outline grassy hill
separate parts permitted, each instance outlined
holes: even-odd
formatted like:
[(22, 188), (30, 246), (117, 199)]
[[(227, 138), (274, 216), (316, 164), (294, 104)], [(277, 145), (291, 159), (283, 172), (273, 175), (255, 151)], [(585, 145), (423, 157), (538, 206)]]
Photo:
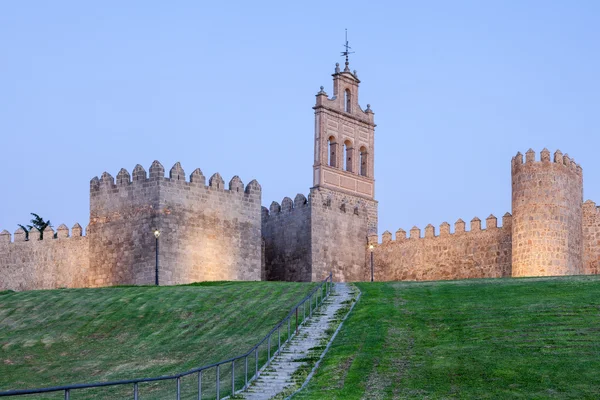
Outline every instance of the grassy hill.
[[(220, 282), (183, 286), (159, 287), (122, 287), (91, 289), (74, 289), (19, 292), (0, 292), (0, 391), (80, 383), (156, 376), (176, 373), (231, 357), (245, 352), (255, 344), (308, 293), (315, 284), (272, 282)], [(140, 398), (173, 398), (174, 382), (140, 385)], [(109, 392), (92, 389), (72, 393), (71, 398), (107, 398), (105, 393), (111, 393), (112, 398), (130, 398), (131, 387)], [(196, 381), (192, 377), (184, 383), (184, 398), (193, 398), (186, 395), (185, 386), (190, 386), (190, 393), (195, 392)], [(22, 398), (62, 398), (60, 393)], [(211, 385), (214, 378), (206, 376), (207, 385)]]
[(319, 370), (307, 388), (293, 399), (495, 399), (598, 398), (600, 389), (600, 277), (568, 277), (564, 278), (504, 279), (415, 283), (360, 283), (361, 298), (344, 324)]

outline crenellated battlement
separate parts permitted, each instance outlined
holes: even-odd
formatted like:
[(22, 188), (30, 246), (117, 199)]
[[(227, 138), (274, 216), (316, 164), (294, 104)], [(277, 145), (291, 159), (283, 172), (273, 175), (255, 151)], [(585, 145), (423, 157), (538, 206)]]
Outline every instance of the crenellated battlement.
[(583, 207), (584, 213), (595, 213), (600, 214), (600, 206), (596, 206), (598, 205), (593, 201), (588, 199), (588, 200), (583, 203)]
[(171, 182), (191, 187), (203, 187), (207, 189), (217, 190), (234, 193), (247, 194), (256, 194), (261, 192), (261, 186), (255, 179), (245, 186), (238, 175), (234, 176), (229, 182), (227, 189), (224, 180), (218, 172), (213, 174), (209, 179), (208, 185), (206, 185), (206, 179), (200, 168), (195, 169), (189, 176), (189, 180), (186, 180), (185, 172), (180, 163), (180, 162), (175, 163), (169, 172), (169, 176), (165, 178), (165, 169), (160, 162), (155, 160), (149, 168), (149, 176), (140, 164), (135, 165), (132, 176), (125, 168), (121, 168), (117, 175), (116, 181), (110, 173), (106, 172), (102, 173), (101, 178), (95, 177), (90, 180), (90, 190), (92, 194), (109, 191), (112, 193), (118, 193), (122, 188), (126, 188), (131, 186), (147, 184), (153, 182)]
[[(44, 230), (44, 236), (43, 240), (39, 240), (39, 230), (34, 227), (30, 231), (28, 236), (23, 228), (19, 227), (14, 233), (14, 240), (10, 232), (6, 230), (0, 231), (0, 245), (5, 245), (15, 243), (28, 242), (41, 242), (45, 243), (67, 239), (76, 239), (87, 236), (83, 235), (83, 230), (80, 224), (76, 223), (71, 229), (71, 233), (65, 224), (60, 225), (55, 232), (52, 227), (46, 227)], [(54, 236), (56, 232), (56, 238)], [(27, 236), (30, 238), (26, 239)]]
[(424, 236), (421, 236), (421, 228), (414, 226), (410, 229), (408, 238), (406, 230), (398, 229), (395, 235), (395, 239), (392, 239), (392, 233), (386, 230), (381, 236), (381, 242), (378, 242), (378, 235), (369, 235), (368, 240), (368, 245), (372, 245), (385, 244), (393, 242), (402, 242), (412, 240), (423, 239), (425, 240), (443, 238), (454, 236), (470, 235), (485, 232), (492, 232), (498, 230), (502, 230), (510, 232), (512, 225), (512, 215), (507, 212), (502, 218), (502, 224), (499, 228), (497, 218), (492, 214), (486, 218), (486, 225), (485, 229), (482, 228), (481, 221), (478, 217), (474, 217), (470, 222), (470, 230), (465, 230), (465, 223), (462, 219), (458, 219), (454, 225), (454, 232), (450, 232), (450, 224), (444, 221), (439, 227), (439, 234), (436, 234), (435, 228), (432, 224), (428, 224), (424, 230)]
[(533, 149), (529, 149), (525, 154), (525, 159), (522, 153), (519, 152), (512, 158), (511, 163), (513, 172), (520, 169), (524, 165), (538, 164), (547, 165), (553, 164), (563, 166), (567, 170), (569, 170), (581, 176), (583, 172), (581, 166), (575, 162), (574, 158), (571, 158), (568, 154), (564, 154), (559, 150), (555, 151), (552, 158), (549, 149), (545, 148), (539, 153), (539, 159), (536, 159), (536, 154)]

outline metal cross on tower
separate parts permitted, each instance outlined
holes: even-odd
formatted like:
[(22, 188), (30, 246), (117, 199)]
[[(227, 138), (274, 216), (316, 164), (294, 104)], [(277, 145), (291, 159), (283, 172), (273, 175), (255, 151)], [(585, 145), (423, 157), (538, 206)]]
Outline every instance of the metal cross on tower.
[(353, 54), (355, 52), (351, 51), (350, 52), (351, 48), (348, 43), (347, 33), (347, 29), (345, 29), (345, 43), (344, 48), (345, 46), (345, 51), (340, 54), (343, 56), (345, 56), (345, 63), (347, 67), (349, 64), (349, 54)]

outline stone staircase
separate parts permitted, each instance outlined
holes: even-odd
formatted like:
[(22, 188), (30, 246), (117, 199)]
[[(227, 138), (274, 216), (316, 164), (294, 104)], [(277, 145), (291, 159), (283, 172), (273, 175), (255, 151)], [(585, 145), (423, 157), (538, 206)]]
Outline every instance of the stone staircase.
[[(276, 356), (271, 363), (252, 384), (246, 392), (239, 394), (237, 398), (242, 398), (250, 400), (265, 400), (270, 399), (282, 393), (292, 385), (296, 383), (293, 374), (307, 362), (303, 360), (310, 356), (314, 357), (316, 353), (310, 349), (323, 344), (322, 340), (328, 336), (326, 332), (335, 316), (336, 312), (345, 305), (347, 300), (351, 299), (353, 295), (351, 288), (346, 283), (336, 283), (331, 294), (322, 307), (314, 313), (312, 319), (303, 326), (295, 337), (283, 347), (281, 353)], [(316, 356), (320, 356), (322, 351), (318, 351)]]

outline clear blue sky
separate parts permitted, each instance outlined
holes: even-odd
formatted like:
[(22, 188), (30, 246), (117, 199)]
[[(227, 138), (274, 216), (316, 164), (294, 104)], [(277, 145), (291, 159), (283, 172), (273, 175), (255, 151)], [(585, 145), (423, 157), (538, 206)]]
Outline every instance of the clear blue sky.
[(148, 169), (154, 159), (161, 161), (167, 171), (179, 160), (188, 175), (199, 166), (207, 177), (219, 171), (226, 181), (238, 173), (245, 184), (255, 177), (263, 187), (263, 204), (307, 191), (312, 184), (314, 96), (322, 85), (331, 93), (331, 74), (342, 50), (345, 27), (354, 51), (350, 62), (362, 81), (359, 103), (372, 105), (376, 122), (376, 192), (380, 215), (379, 232), (454, 221), (503, 214), (511, 209), (510, 159), (517, 151), (559, 149), (574, 157), (584, 170), (585, 196), (600, 203), (600, 1), (421, 1), (417, 2), (291, 1), (260, 2), (138, 1), (53, 1), (4, 1), (0, 6), (0, 159), (3, 166), (0, 215), (0, 228), (13, 232), (36, 211), (55, 225), (87, 224), (89, 216), (89, 179), (106, 171), (115, 176), (122, 166), (131, 171), (138, 162)]

